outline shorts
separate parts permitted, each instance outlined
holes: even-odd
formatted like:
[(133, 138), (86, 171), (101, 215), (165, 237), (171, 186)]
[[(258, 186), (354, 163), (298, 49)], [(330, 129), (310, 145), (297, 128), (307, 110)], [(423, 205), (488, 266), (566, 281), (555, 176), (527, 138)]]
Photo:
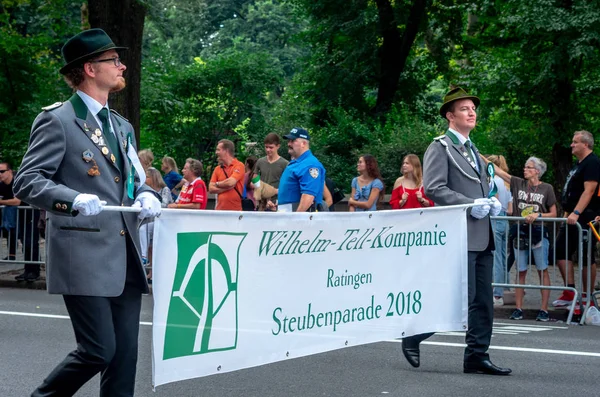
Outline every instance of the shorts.
[[(544, 237), (541, 242), (531, 248), (531, 252), (533, 257), (533, 261), (538, 271), (542, 271), (548, 269), (549, 240)], [(514, 247), (514, 251), (519, 271), (522, 272), (527, 271), (529, 262), (529, 249), (523, 250), (518, 250)]]
[[(572, 256), (578, 252), (579, 242), (579, 235), (577, 225), (568, 225), (562, 224), (555, 241), (555, 254), (556, 260), (565, 260), (572, 261)], [(587, 251), (588, 249), (587, 242), (583, 242), (582, 247), (582, 265), (587, 267), (588, 259)], [(592, 251), (592, 263), (595, 262)], [(584, 232), (587, 227), (583, 227)], [(576, 257), (574, 261), (578, 261)], [(566, 235), (568, 230), (568, 236)], [(566, 245), (564, 244), (566, 239)]]

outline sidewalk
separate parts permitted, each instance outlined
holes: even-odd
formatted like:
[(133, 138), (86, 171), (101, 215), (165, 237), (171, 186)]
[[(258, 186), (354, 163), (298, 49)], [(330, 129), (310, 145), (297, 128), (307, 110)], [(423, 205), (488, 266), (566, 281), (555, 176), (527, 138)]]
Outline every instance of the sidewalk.
[[(535, 320), (536, 317), (541, 307), (541, 290), (531, 288), (525, 290), (525, 295), (523, 304), (524, 320)], [(514, 287), (510, 292), (505, 292), (504, 297), (504, 305), (494, 307), (494, 316), (496, 321), (509, 321), (518, 324), (520, 321), (508, 319), (516, 308)], [(550, 322), (561, 321), (566, 321), (569, 311), (565, 309), (554, 309), (551, 303), (561, 295), (561, 291), (550, 291), (549, 308)], [(560, 275), (558, 268), (550, 265), (549, 269), (551, 285), (556, 286), (563, 285), (563, 281)], [(528, 270), (526, 284), (539, 286), (540, 284), (537, 271), (534, 265), (533, 269)], [(509, 283), (515, 284), (517, 280), (516, 266), (512, 267), (509, 277)], [(600, 280), (600, 273), (597, 272), (596, 286)], [(578, 280), (578, 268), (575, 266), (575, 276)], [(580, 321), (574, 315), (572, 322)]]

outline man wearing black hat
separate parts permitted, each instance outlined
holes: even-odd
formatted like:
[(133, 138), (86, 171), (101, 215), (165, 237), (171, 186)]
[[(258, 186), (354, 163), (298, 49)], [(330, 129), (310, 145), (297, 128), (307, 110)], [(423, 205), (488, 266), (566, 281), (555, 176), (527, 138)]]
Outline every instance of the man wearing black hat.
[[(102, 29), (91, 29), (74, 36), (63, 46), (62, 53), (66, 63), (60, 71), (69, 85), (76, 91), (68, 101), (46, 107), (33, 123), (29, 146), (15, 179), (14, 188), (16, 197), (48, 212), (46, 241), (47, 255), (46, 270), (48, 291), (52, 294), (62, 294), (75, 332), (77, 347), (50, 374), (32, 396), (70, 396), (96, 374), (101, 373), (101, 396), (134, 396), (141, 295), (149, 291), (139, 252), (138, 219), (151, 218), (159, 214), (161, 206), (158, 195), (144, 184), (145, 175), (137, 156), (133, 128), (127, 120), (108, 108), (108, 94), (125, 88), (124, 72), (126, 68), (121, 62), (118, 51), (126, 49), (115, 45)], [(112, 206), (131, 206), (141, 208), (141, 213), (101, 212), (105, 203)]]
[[(491, 362), (487, 351), (489, 347), (492, 333), (493, 315), (492, 279), (494, 241), (489, 216), (497, 216), (501, 209), (499, 201), (494, 197), (493, 173), (493, 165), (489, 169), (483, 163), (476, 148), (472, 143), (469, 135), (476, 125), (477, 115), (476, 110), (480, 102), (479, 98), (468, 94), (462, 88), (455, 88), (446, 95), (439, 114), (448, 120), (449, 127), (445, 135), (435, 138), (428, 148), (424, 156), (423, 182), (426, 195), (438, 205), (478, 204), (469, 209), (467, 217), (468, 249), (468, 329), (466, 335), (466, 347), (464, 355), (464, 372), (497, 375), (507, 375), (511, 373), (510, 369), (498, 367)], [(403, 338), (402, 351), (408, 362), (416, 368), (420, 365), (420, 342), (434, 334), (430, 333)]]
[(299, 128), (293, 128), (284, 138), (288, 140), (288, 151), (292, 159), (282, 174), (279, 186), (278, 211), (287, 212), (302, 212), (320, 210), (325, 210), (326, 206), (322, 205), (325, 180), (325, 170), (323, 166), (310, 150), (310, 135), (305, 129)]

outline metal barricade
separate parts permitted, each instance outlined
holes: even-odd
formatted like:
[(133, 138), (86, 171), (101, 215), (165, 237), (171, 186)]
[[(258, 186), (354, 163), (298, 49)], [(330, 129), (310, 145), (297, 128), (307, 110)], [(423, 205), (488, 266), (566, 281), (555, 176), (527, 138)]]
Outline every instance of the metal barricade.
[(0, 264), (17, 264), (40, 265), (45, 263), (44, 235), (44, 231), (39, 229), (40, 210), (34, 208), (29, 206), (0, 206)]
[[(592, 300), (591, 270), (592, 266), (587, 265), (587, 295), (580, 300), (578, 298), (583, 290), (583, 259), (586, 255), (588, 265), (592, 263), (592, 246), (595, 242), (589, 230), (582, 228), (580, 224), (576, 223), (577, 237), (577, 252), (576, 261), (578, 265), (578, 277), (573, 280), (569, 280), (568, 264), (565, 264), (565, 279), (563, 284), (562, 276), (557, 275), (557, 264), (558, 260), (572, 261), (572, 257), (556, 258), (556, 250), (557, 244), (564, 244), (566, 253), (568, 252), (569, 228), (565, 227), (564, 241), (557, 241), (558, 230), (557, 226), (566, 225), (566, 218), (539, 218), (532, 224), (525, 223), (525, 218), (508, 216), (492, 217), (492, 227), (496, 226), (493, 221), (507, 221), (514, 222), (512, 227), (505, 230), (505, 243), (506, 259), (504, 265), (504, 283), (492, 283), (492, 287), (509, 288), (515, 288), (564, 291), (569, 290), (574, 293), (574, 298), (570, 306), (566, 324), (570, 324), (577, 304), (579, 304), (582, 316), (580, 323), (584, 324), (584, 315)], [(519, 254), (514, 255), (514, 266), (516, 266), (516, 279), (514, 284), (509, 281), (509, 270), (513, 264), (508, 262), (512, 259), (509, 250), (511, 246), (517, 252), (528, 251), (528, 257), (527, 270), (537, 270), (533, 262), (534, 257), (533, 250), (539, 248), (543, 248), (544, 230), (548, 230), (549, 243), (552, 250), (552, 257), (548, 259), (548, 269), (553, 268), (550, 285), (544, 285), (540, 278), (540, 285), (534, 284), (519, 284)], [(532, 225), (541, 225), (541, 239), (539, 247), (534, 247)], [(522, 227), (528, 231), (528, 238), (523, 239), (510, 234), (512, 228), (516, 229), (518, 234)], [(583, 248), (586, 241), (590, 242), (585, 253)], [(523, 251), (521, 243), (527, 247)], [(574, 283), (575, 288), (567, 286)], [(516, 242), (511, 244), (511, 238)]]

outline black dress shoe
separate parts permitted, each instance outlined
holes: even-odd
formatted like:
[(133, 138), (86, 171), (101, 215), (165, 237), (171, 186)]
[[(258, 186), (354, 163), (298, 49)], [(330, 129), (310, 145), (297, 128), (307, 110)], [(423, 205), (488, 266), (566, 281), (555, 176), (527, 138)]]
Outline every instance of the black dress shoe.
[(492, 363), (489, 359), (486, 359), (481, 361), (475, 362), (464, 362), (464, 373), (473, 373), (493, 375), (509, 375), (512, 371), (511, 369), (498, 367)]
[(420, 352), (419, 345), (413, 346), (413, 344), (406, 342), (406, 339), (403, 339), (402, 344), (402, 351), (406, 359), (410, 365), (416, 368), (420, 367)]

